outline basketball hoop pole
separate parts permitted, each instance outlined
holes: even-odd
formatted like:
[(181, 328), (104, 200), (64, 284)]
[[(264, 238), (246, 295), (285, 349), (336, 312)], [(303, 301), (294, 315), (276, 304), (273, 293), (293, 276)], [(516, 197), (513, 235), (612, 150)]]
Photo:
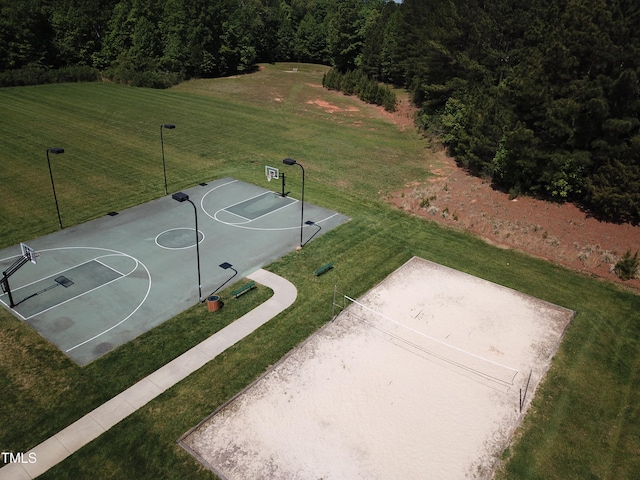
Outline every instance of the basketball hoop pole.
[(16, 272), (24, 265), (29, 262), (29, 258), (26, 256), (20, 256), (20, 258), (13, 263), (8, 269), (3, 272), (3, 276), (0, 282), (2, 286), (3, 291), (8, 294), (9, 299), (10, 303), (10, 308), (14, 308), (16, 305), (14, 302), (8, 280), (10, 276)]

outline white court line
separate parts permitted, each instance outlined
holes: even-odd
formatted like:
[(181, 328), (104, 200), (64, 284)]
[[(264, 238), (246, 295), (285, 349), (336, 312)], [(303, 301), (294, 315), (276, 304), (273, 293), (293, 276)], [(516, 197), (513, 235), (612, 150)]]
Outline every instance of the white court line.
[[(191, 248), (195, 247), (195, 244), (190, 246), (182, 247), (167, 247), (162, 245), (158, 242), (158, 238), (165, 233), (172, 231), (179, 230), (191, 230), (195, 231), (195, 228), (180, 227), (178, 228), (174, 228), (166, 230), (160, 233), (155, 237), (154, 241), (157, 246), (164, 249), (169, 250), (178, 250)], [(205, 238), (205, 234), (200, 230), (198, 230), (198, 244), (201, 244)], [(200, 233), (203, 236), (200, 240)]]
[[(288, 207), (298, 202), (298, 200), (294, 199), (294, 201), (280, 207), (274, 210), (270, 210), (270, 211), (258, 217), (252, 219), (248, 219), (245, 217), (241, 217), (246, 219), (248, 223), (259, 220), (271, 214)], [(215, 219), (218, 220), (217, 216), (219, 212), (224, 211), (228, 213), (234, 213), (226, 210), (238, 204), (234, 204), (234, 205), (222, 208), (217, 211), (214, 215)], [(245, 200), (245, 202), (252, 199), (258, 196)], [(229, 224), (232, 225), (242, 225), (242, 223), (237, 224)], [(266, 195), (271, 192), (265, 192)], [(244, 203), (243, 201), (238, 203)], [(240, 215), (235, 214), (239, 217)]]
[(73, 269), (87, 264), (95, 260), (94, 258), (65, 269), (41, 278), (32, 282), (28, 283), (12, 289), (12, 291), (16, 291), (21, 289), (32, 285), (47, 279), (52, 278)]
[(26, 319), (30, 319), (37, 315), (39, 315), (85, 295), (124, 278), (132, 274), (137, 269), (139, 265), (139, 261), (131, 257), (134, 261), (136, 265), (129, 273), (123, 274), (99, 261), (98, 258), (103, 258), (107, 256), (115, 256), (113, 255), (107, 255), (103, 256), (97, 257), (87, 262), (78, 265), (78, 266), (87, 264), (92, 261), (94, 261), (119, 274), (119, 277), (93, 288), (74, 297), (72, 297), (48, 308), (33, 314)]
[(144, 303), (149, 295), (152, 283), (151, 275), (146, 265), (133, 257), (129, 257), (133, 259), (143, 267), (147, 273), (149, 281), (147, 291), (144, 296), (142, 300), (136, 308), (126, 317), (122, 320), (111, 327), (96, 335), (70, 348), (65, 351), (67, 353), (96, 339), (114, 329), (128, 320), (131, 316), (135, 314)]
[[(221, 209), (224, 210), (229, 214), (233, 215), (242, 219), (246, 221), (245, 223), (247, 223), (251, 221), (252, 220), (248, 218), (230, 211), (227, 211), (226, 208)], [(216, 211), (216, 216), (219, 211), (220, 211), (219, 209), (217, 213)]]
[[(229, 226), (251, 230), (262, 231), (279, 231), (299, 229), (300, 225), (288, 227), (276, 227), (272, 228), (262, 227), (255, 227), (247, 226), (242, 223), (233, 223), (224, 221), (217, 217), (218, 213), (229, 208), (259, 196), (276, 192), (270, 191), (264, 192), (236, 203), (220, 209), (213, 215), (208, 212), (204, 206), (204, 200), (207, 195), (217, 189), (236, 182), (239, 180), (234, 180), (217, 186), (208, 191), (201, 199), (200, 205), (203, 212), (212, 219), (221, 223)], [(338, 215), (340, 213), (336, 212), (323, 219), (314, 222), (314, 224), (319, 224), (325, 222)], [(280, 208), (282, 208), (296, 203), (300, 201), (292, 197), (288, 197), (295, 201)], [(228, 211), (227, 213), (235, 215), (241, 218), (246, 218)], [(264, 215), (253, 220), (258, 220), (267, 215)], [(302, 228), (307, 228), (314, 225), (306, 225)], [(250, 220), (245, 223), (250, 223), (252, 220)]]
[[(86, 265), (94, 261), (98, 263), (120, 275), (120, 277), (74, 297), (41, 311), (35, 313), (27, 317), (23, 315), (15, 309), (10, 309), (23, 320), (27, 321), (35, 316), (43, 313), (65, 303), (97, 289), (123, 277), (127, 276), (134, 272), (137, 268), (138, 260), (125, 254), (119, 253), (115, 253), (113, 254), (99, 256), (63, 270), (57, 272), (45, 277), (43, 277), (38, 280), (25, 284), (13, 289), (12, 292), (16, 291), (37, 283), (60, 275), (60, 274), (81, 266)], [(100, 258), (110, 257), (108, 256), (125, 256), (131, 258), (136, 264), (132, 271), (127, 274), (124, 274), (98, 260)], [(0, 302), (4, 304), (7, 308), (11, 308), (1, 298)], [(70, 247), (73, 248), (88, 248), (86, 247)], [(10, 259), (14, 257), (6, 257)], [(9, 294), (4, 294), (1, 296), (8, 295)]]
[(238, 205), (262, 196), (272, 193), (268, 191), (267, 191), (260, 193), (253, 196), (240, 201), (230, 205), (228, 205), (222, 209), (224, 209), (231, 208)]
[(216, 186), (212, 188), (203, 195), (200, 202), (201, 209), (209, 216), (211, 217), (208, 213), (204, 207), (204, 199), (212, 192), (217, 189), (237, 182), (239, 180), (233, 180), (217, 186)]
[(207, 215), (223, 223), (230, 225), (242, 225), (243, 223), (238, 223), (236, 224), (222, 221), (217, 218), (218, 213), (222, 211), (235, 215), (246, 220), (244, 223), (249, 223), (261, 219), (266, 216), (294, 204), (298, 202), (298, 200), (290, 197), (293, 201), (274, 210), (272, 210), (258, 217), (251, 219), (227, 210), (252, 199), (257, 198), (274, 192), (267, 191), (231, 205), (229, 205), (218, 210), (216, 212), (213, 217), (210, 216), (206, 210), (203, 209)]
[(46, 312), (58, 307), (83, 296), (110, 284), (123, 278), (125, 278), (124, 276), (120, 276), (110, 281), (93, 288), (76, 296), (70, 298), (45, 309), (35, 313), (28, 317), (27, 316), (27, 321), (35, 316)]
[(125, 276), (126, 275), (121, 272), (120, 272), (114, 268), (102, 262), (96, 258), (93, 260), (100, 264), (106, 268), (111, 270), (121, 276)]
[[(152, 282), (151, 274), (145, 264), (134, 257), (125, 253), (110, 249), (99, 247), (60, 247), (42, 250), (37, 251), (40, 252), (44, 252), (62, 250), (83, 249), (94, 250), (98, 250), (110, 252), (115, 255), (121, 255), (129, 258), (136, 262), (136, 270), (139, 264), (143, 267), (147, 274), (148, 282), (147, 290), (137, 307), (135, 307), (133, 311), (122, 320), (111, 327), (83, 342), (65, 351), (67, 353), (105, 334), (124, 323), (140, 309), (147, 299), (150, 293)], [(0, 259), (2, 261), (19, 256), (18, 254), (4, 259)], [(12, 309), (13, 314), (18, 312)]]
[[(221, 223), (229, 226), (251, 230), (262, 231), (273, 231), (296, 230), (300, 230), (300, 225), (293, 226), (289, 227), (275, 227), (271, 228), (267, 227), (255, 227), (247, 226), (243, 224), (226, 222), (216, 217), (210, 217)], [(329, 216), (317, 221), (314, 221), (314, 224), (319, 224), (325, 222), (338, 215), (339, 213), (336, 212)], [(303, 228), (305, 229), (314, 226), (304, 224)]]
[[(12, 308), (5, 302), (0, 298), (0, 303), (2, 303), (6, 308), (11, 310), (13, 314), (14, 314), (21, 318), (22, 320), (26, 321), (26, 318), (19, 312), (13, 308)], [(4, 296), (6, 295), (8, 298), (8, 294), (5, 294), (3, 293), (0, 297)]]
[(218, 212), (225, 211), (230, 214), (237, 216), (246, 220), (245, 224), (260, 219), (269, 214), (298, 202), (298, 200), (291, 197), (294, 201), (290, 203), (257, 218), (252, 220), (242, 216), (226, 210), (240, 204), (261, 196), (270, 194), (275, 192), (269, 191), (263, 192), (230, 205), (228, 205), (222, 208), (218, 209), (214, 215), (210, 214), (204, 206), (204, 200), (208, 194), (221, 187), (237, 182), (237, 179), (229, 182), (216, 186), (203, 195), (200, 205), (203, 212), (212, 219), (229, 226), (236, 226), (240, 228), (244, 228), (258, 230), (286, 230), (299, 228), (299, 226), (276, 228), (266, 228), (244, 227), (242, 223), (234, 223), (226, 222), (217, 218)]
[[(26, 320), (23, 315), (18, 312), (12, 308), (3, 300), (2, 301), (2, 297), (6, 296), (8, 299), (8, 293), (2, 293), (2, 295), (0, 295), (0, 303), (2, 303), (5, 307), (13, 312), (13, 313), (18, 315), (22, 320)], [(17, 254), (17, 255), (10, 256), (2, 259), (0, 259), (0, 263), (1, 262), (22, 256), (21, 254)], [(14, 289), (12, 289), (13, 293)]]
[(99, 257), (95, 257), (94, 260), (98, 263), (99, 263), (105, 267), (112, 270), (122, 276), (127, 276), (134, 272), (137, 268), (137, 260), (133, 260), (136, 261), (136, 265), (129, 273), (125, 274), (108, 265), (104, 263), (99, 260), (101, 258), (112, 257), (117, 256), (121, 256), (123, 255), (115, 254), (110, 254), (108, 255), (104, 255)]

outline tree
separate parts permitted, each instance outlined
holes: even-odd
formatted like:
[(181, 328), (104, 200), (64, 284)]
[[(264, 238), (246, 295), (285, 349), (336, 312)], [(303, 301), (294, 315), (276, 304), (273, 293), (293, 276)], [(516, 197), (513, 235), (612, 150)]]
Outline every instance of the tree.
[(303, 62), (316, 63), (326, 63), (328, 59), (327, 34), (327, 25), (324, 18), (318, 19), (310, 12), (307, 12), (304, 17), (299, 23), (295, 39), (294, 53), (296, 60)]
[(361, 0), (346, 0), (339, 3), (337, 9), (330, 17), (328, 36), (328, 41), (333, 65), (341, 72), (345, 72), (351, 70), (355, 70), (357, 66), (356, 60), (360, 53), (363, 44), (363, 40), (361, 33), (363, 19), (360, 15), (360, 10), (363, 3)]
[(102, 40), (107, 31), (110, 14), (116, 4), (116, 0), (59, 0), (53, 3), (53, 9), (51, 17), (51, 26), (53, 34), (52, 40), (56, 50), (56, 66), (60, 67), (78, 65), (93, 65), (95, 56), (102, 48)]
[(46, 67), (53, 66), (55, 61), (55, 51), (52, 42), (52, 30), (48, 18), (50, 12), (45, 4), (38, 0), (15, 1), (11, 0), (0, 0), (0, 71), (11, 69), (18, 69), (28, 65), (36, 65)]

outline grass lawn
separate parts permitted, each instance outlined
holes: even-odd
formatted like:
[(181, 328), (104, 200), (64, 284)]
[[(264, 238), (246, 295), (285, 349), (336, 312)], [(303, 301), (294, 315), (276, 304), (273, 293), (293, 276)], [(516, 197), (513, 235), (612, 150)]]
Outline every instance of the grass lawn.
[[(176, 129), (163, 131), (169, 190), (174, 191), (209, 179), (228, 176), (263, 185), (265, 164), (282, 167), (282, 158), (293, 157), (306, 167), (305, 200), (348, 214), (353, 220), (270, 265), (268, 269), (294, 282), (300, 295), (293, 306), (44, 475), (44, 479), (111, 478), (117, 479), (216, 478), (176, 445), (177, 438), (266, 370), (271, 364), (329, 320), (334, 285), (354, 298), (365, 292), (414, 254), (575, 310), (577, 314), (547, 376), (504, 459), (498, 477), (508, 479), (538, 479), (633, 478), (640, 469), (640, 296), (617, 286), (581, 275), (514, 251), (495, 248), (470, 235), (447, 229), (389, 208), (382, 199), (384, 194), (414, 179), (425, 179), (434, 161), (427, 142), (413, 131), (401, 132), (370, 106), (320, 87), (324, 66), (280, 64), (263, 66), (259, 72), (240, 77), (188, 82), (166, 91), (139, 89), (104, 83), (54, 85), (0, 89), (1, 124), (4, 145), (0, 173), (4, 201), (0, 205), (0, 220), (5, 228), (0, 246), (8, 246), (58, 229), (45, 153), (47, 147), (65, 147), (65, 154), (51, 156), (63, 224), (69, 226), (164, 195), (159, 128), (162, 123), (176, 123)], [(229, 303), (213, 317), (200, 304), (82, 369), (5, 310), (0, 311), (0, 397), (3, 401), (0, 447), (4, 451), (23, 451), (37, 444), (266, 299), (272, 293), (265, 288)], [(320, 277), (313, 276), (314, 269), (332, 260), (335, 269)], [(297, 168), (287, 179), (292, 192), (300, 188)], [(325, 101), (342, 110), (319, 107)]]

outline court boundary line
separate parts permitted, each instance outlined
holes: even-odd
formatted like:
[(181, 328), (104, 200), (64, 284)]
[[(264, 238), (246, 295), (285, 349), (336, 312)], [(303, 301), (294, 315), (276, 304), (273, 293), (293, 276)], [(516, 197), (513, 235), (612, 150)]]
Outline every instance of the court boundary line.
[[(130, 258), (136, 262), (136, 270), (140, 264), (147, 273), (148, 281), (147, 290), (144, 295), (143, 298), (136, 308), (123, 319), (117, 323), (100, 333), (66, 350), (65, 353), (68, 353), (96, 339), (121, 325), (131, 318), (142, 306), (146, 301), (152, 288), (152, 278), (150, 272), (145, 264), (133, 256), (120, 252), (108, 249), (103, 250), (111, 251), (115, 253), (119, 253)], [(85, 248), (101, 248), (99, 247), (82, 247)], [(75, 247), (65, 247), (68, 248), (77, 248)]]
[[(142, 306), (146, 301), (150, 293), (153, 282), (150, 271), (144, 263), (131, 255), (112, 249), (101, 247), (73, 246), (69, 246), (67, 247), (60, 247), (38, 250), (38, 252), (43, 252), (63, 250), (83, 249), (90, 250), (98, 250), (112, 253), (117, 256), (124, 256), (129, 258), (136, 262), (136, 270), (140, 265), (146, 271), (148, 280), (147, 289), (138, 305), (124, 318), (121, 321), (88, 339), (64, 351), (66, 353), (67, 353), (96, 339), (121, 325), (131, 318)], [(20, 255), (15, 255), (0, 260), (1, 261), (19, 256)], [(13, 314), (17, 313), (14, 309), (10, 309)], [(53, 343), (48, 337), (47, 340)], [(21, 315), (19, 316), (23, 318), (25, 318)], [(63, 349), (59, 347), (61, 351)], [(6, 305), (3, 301), (2, 303)]]
[[(24, 321), (28, 320), (19, 312), (12, 308), (0, 298), (0, 303), (1, 303), (14, 314)], [(0, 297), (7, 295), (8, 294), (3, 293)]]
[[(262, 231), (273, 231), (296, 230), (300, 230), (300, 225), (293, 226), (289, 227), (275, 227), (271, 228), (267, 227), (255, 227), (247, 226), (241, 223), (233, 224), (235, 223), (226, 222), (216, 217), (210, 217), (215, 220), (225, 225), (232, 227), (240, 228), (249, 230)], [(312, 225), (303, 224), (303, 228), (306, 229), (316, 224), (323, 223), (340, 214), (341, 213), (337, 212), (329, 216), (317, 221), (314, 221)]]
[[(78, 264), (72, 267), (59, 271), (48, 276), (42, 277), (37, 280), (27, 283), (16, 288), (12, 288), (13, 293), (14, 292), (27, 287), (35, 284), (48, 278), (51, 278), (57, 275), (59, 275), (72, 269), (87, 264), (92, 261), (94, 261), (96, 257), (94, 258)], [(49, 310), (54, 307), (50, 307), (40, 312), (38, 312), (30, 316), (26, 317), (14, 308), (11, 308), (1, 297), (8, 295), (4, 292), (0, 297), (0, 302), (6, 307), (19, 316), (22, 320), (26, 321), (30, 319), (34, 316)], [(21, 255), (16, 255), (11, 257), (5, 257), (4, 259), (0, 259), (2, 261), (20, 256)]]

